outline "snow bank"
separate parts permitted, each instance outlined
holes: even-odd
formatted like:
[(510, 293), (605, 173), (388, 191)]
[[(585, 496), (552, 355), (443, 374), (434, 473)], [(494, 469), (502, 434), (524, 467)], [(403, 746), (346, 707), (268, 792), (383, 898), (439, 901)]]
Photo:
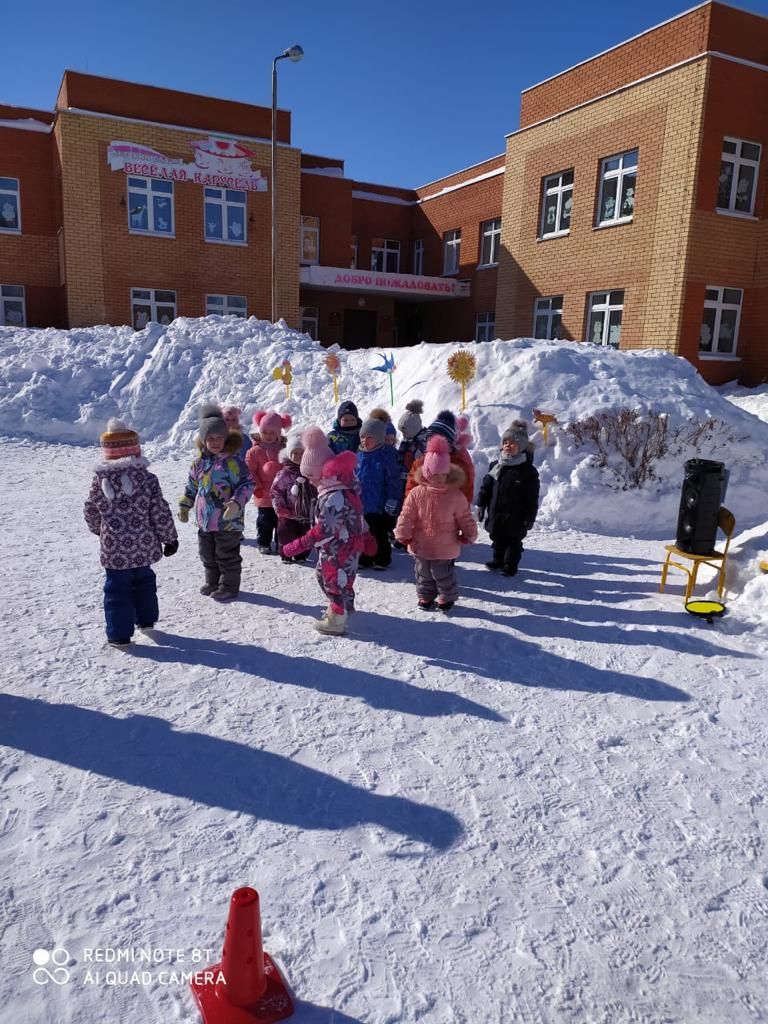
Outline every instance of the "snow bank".
[(768, 383), (754, 388), (746, 388), (737, 384), (730, 383), (719, 387), (720, 394), (730, 402), (764, 421), (768, 422)]
[[(656, 351), (620, 352), (584, 344), (520, 339), (467, 346), (477, 358), (477, 377), (468, 389), (468, 409), (475, 441), (472, 453), (480, 475), (494, 456), (501, 431), (518, 415), (530, 420), (536, 406), (557, 416), (559, 423), (546, 450), (539, 435), (536, 460), (543, 480), (540, 524), (620, 535), (668, 537), (674, 533), (684, 459), (697, 455), (724, 461), (731, 471), (728, 502), (740, 529), (758, 524), (764, 516), (768, 426), (707, 385), (687, 361)], [(199, 319), (179, 318), (167, 327), (151, 324), (141, 332), (104, 326), (70, 331), (0, 328), (0, 433), (39, 439), (94, 444), (109, 417), (116, 414), (135, 425), (152, 455), (187, 457), (195, 433), (197, 409), (207, 397), (240, 405), (249, 415), (255, 408), (278, 405), (299, 424), (330, 424), (334, 413), (333, 389), (321, 346), (283, 324), (213, 316)], [(713, 417), (726, 423), (726, 429), (698, 451), (690, 449), (659, 463), (656, 478), (638, 491), (609, 487), (610, 476), (595, 466), (591, 449), (574, 445), (562, 427), (569, 422), (595, 413), (629, 407), (645, 414), (653, 411), (666, 414), (672, 427)], [(446, 376), (446, 359), (462, 345), (425, 344), (396, 351), (394, 419), (398, 418), (410, 397), (423, 398), (426, 423), (443, 407), (458, 409), (461, 389)], [(373, 370), (381, 361), (376, 351), (341, 352), (340, 397), (355, 399), (363, 414), (375, 404), (390, 405), (388, 376)], [(286, 401), (284, 387), (271, 373), (286, 358), (292, 362), (294, 380), (291, 398)]]

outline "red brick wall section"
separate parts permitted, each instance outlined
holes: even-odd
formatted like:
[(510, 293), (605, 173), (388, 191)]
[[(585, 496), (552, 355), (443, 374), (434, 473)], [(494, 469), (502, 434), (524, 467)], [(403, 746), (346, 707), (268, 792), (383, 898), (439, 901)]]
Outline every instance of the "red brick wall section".
[(533, 124), (698, 54), (706, 50), (710, 13), (713, 5), (705, 5), (642, 35), (524, 92), (521, 101), (520, 127), (525, 127)]
[[(64, 75), (57, 102), (57, 109), (71, 108), (109, 114), (113, 116), (144, 120), (208, 131), (217, 134), (234, 134), (260, 139), (271, 139), (271, 108), (180, 92), (173, 90), (131, 83), (67, 70)], [(291, 116), (289, 111), (278, 110), (277, 123), (277, 140), (290, 144)]]
[(768, 65), (768, 18), (714, 2), (711, 9), (708, 44), (706, 49), (732, 55), (764, 65)]
[[(21, 235), (0, 233), (0, 284), (24, 285), (28, 326), (61, 325), (57, 239), (58, 222), (55, 195), (53, 160), (53, 140), (51, 134), (0, 127), (0, 177), (16, 178), (20, 181)], [(38, 116), (39, 112), (22, 110), (22, 116)], [(14, 108), (17, 116), (20, 108)]]
[(331, 177), (323, 175), (301, 174), (301, 215), (320, 217), (320, 264), (326, 266), (350, 267), (350, 246), (352, 233), (352, 184), (349, 179)]

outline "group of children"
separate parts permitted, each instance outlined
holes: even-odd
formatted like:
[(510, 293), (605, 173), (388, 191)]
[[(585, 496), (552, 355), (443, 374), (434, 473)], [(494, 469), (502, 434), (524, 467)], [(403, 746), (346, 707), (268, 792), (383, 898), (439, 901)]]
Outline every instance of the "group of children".
[[(262, 409), (254, 414), (252, 436), (240, 426), (240, 409), (207, 403), (200, 412), (196, 454), (179, 504), (178, 519), (186, 524), (192, 514), (198, 530), (198, 551), (206, 576), (200, 593), (224, 603), (239, 596), (242, 566), (241, 548), (246, 504), (252, 499), (257, 508), (257, 544), (263, 554), (279, 553), (284, 563), (303, 562), (314, 548), (317, 552), (317, 581), (329, 604), (315, 627), (322, 633), (343, 634), (354, 605), (354, 586), (358, 567), (385, 570), (392, 562), (392, 541), (414, 557), (418, 608), (448, 612), (459, 596), (455, 565), (462, 545), (476, 542), (478, 530), (471, 506), (475, 489), (475, 469), (468, 451), (471, 438), (468, 419), (443, 410), (426, 429), (422, 423), (423, 402), (412, 400), (397, 424), (403, 438), (397, 448), (397, 431), (387, 411), (375, 408), (363, 421), (353, 401), (342, 402), (328, 434), (318, 426), (295, 430), (290, 417)], [(103, 460), (97, 467), (84, 514), (89, 528), (101, 537), (101, 561), (106, 570), (104, 602), (108, 643), (118, 646), (129, 645), (135, 627), (150, 629), (159, 618), (153, 562), (177, 552), (178, 540), (172, 514), (140, 450), (139, 436), (120, 421), (111, 421), (101, 439)], [(514, 576), (522, 553), (522, 540), (536, 519), (540, 484), (525, 420), (516, 420), (502, 436), (499, 456), (481, 482), (477, 498), (478, 520), (486, 523), (494, 548), (487, 568)]]

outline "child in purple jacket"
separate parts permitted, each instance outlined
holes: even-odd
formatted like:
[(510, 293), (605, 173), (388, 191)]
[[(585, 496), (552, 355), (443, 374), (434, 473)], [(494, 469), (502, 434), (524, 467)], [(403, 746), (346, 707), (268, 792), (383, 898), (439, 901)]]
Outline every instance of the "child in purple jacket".
[(178, 540), (170, 508), (163, 497), (158, 478), (147, 470), (148, 461), (142, 457), (138, 434), (119, 420), (111, 419), (100, 439), (104, 461), (97, 465), (89, 496), (84, 505), (84, 516), (89, 529), (101, 539), (101, 564), (105, 567), (104, 604), (107, 638), (110, 645), (120, 647), (129, 646), (136, 624), (141, 629), (153, 628), (159, 616), (155, 574), (150, 565), (165, 556), (171, 556), (178, 550)]
[(293, 429), (288, 434), (285, 448), (279, 453), (282, 466), (274, 480), (270, 492), (274, 511), (277, 516), (277, 538), (282, 561), (288, 563), (305, 561), (310, 553), (306, 551), (292, 558), (283, 554), (283, 546), (303, 536), (311, 525), (317, 493), (315, 487), (301, 473), (300, 465), (304, 450), (301, 430)]

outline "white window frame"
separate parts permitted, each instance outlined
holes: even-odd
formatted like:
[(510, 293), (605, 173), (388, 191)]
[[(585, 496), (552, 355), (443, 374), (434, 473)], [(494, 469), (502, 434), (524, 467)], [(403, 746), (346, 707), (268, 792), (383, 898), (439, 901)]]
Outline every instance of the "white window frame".
[(412, 271), (414, 275), (424, 275), (424, 241), (421, 239), (416, 239), (413, 244), (413, 269)]
[(311, 306), (301, 307), (301, 333), (309, 335), (312, 340), (319, 341), (319, 308)]
[[(572, 168), (543, 178), (540, 221), (540, 239), (569, 235), (572, 212), (574, 181), (574, 172)], [(547, 209), (547, 197), (556, 196), (554, 228), (548, 229), (545, 220)], [(568, 227), (562, 227), (563, 216), (568, 216)], [(570, 182), (562, 181), (566, 176), (570, 176)]]
[(351, 238), (351, 250), (350, 269), (357, 269), (358, 265), (359, 247), (359, 239), (358, 235), (353, 235)]
[[(376, 272), (393, 273), (399, 273), (400, 267), (400, 241), (395, 239), (381, 238), (376, 237), (372, 239), (371, 253), (371, 270)], [(377, 268), (377, 258), (380, 258), (381, 266)], [(387, 265), (394, 261), (394, 267)], [(394, 257), (393, 261), (389, 257)]]
[[(536, 299), (534, 303), (533, 326), (532, 336), (534, 339), (559, 340), (562, 336), (562, 326), (563, 294), (554, 296), (543, 296)], [(537, 334), (537, 322), (542, 318), (546, 318), (546, 333), (542, 339), (542, 335)], [(556, 328), (552, 325), (555, 317), (560, 317)]]
[[(616, 154), (602, 159), (600, 171), (600, 186), (597, 212), (598, 222), (598, 227), (629, 223), (633, 220), (635, 206), (637, 198), (637, 182), (639, 166), (639, 149), (634, 149)], [(612, 216), (602, 217), (603, 200), (606, 184), (616, 179), (616, 199)], [(634, 177), (633, 195), (631, 198), (632, 212), (623, 216), (619, 214), (625, 199), (625, 178)], [(608, 164), (618, 160), (618, 167), (608, 170)], [(634, 159), (634, 163), (627, 163), (630, 159)]]
[(0, 176), (0, 181), (15, 182), (15, 187), (10, 187), (0, 184), (0, 210), (7, 199), (3, 197), (15, 197), (16, 203), (16, 208), (17, 227), (4, 227), (0, 226), (0, 233), (7, 234), (22, 234), (22, 218), (20, 188), (20, 183), (18, 178)]
[[(723, 148), (721, 154), (721, 172), (723, 163), (728, 163), (733, 165), (728, 206), (719, 206), (719, 190), (715, 205), (718, 211), (746, 217), (754, 216), (754, 208), (759, 172), (760, 161), (762, 153), (762, 146), (758, 143), (727, 136), (723, 138)], [(740, 170), (744, 165), (754, 168), (754, 175), (748, 211), (736, 209), (736, 202)], [(757, 160), (742, 156), (742, 148), (745, 145), (757, 146), (758, 150)], [(736, 145), (736, 153), (726, 152), (726, 144)]]
[(460, 265), (461, 229), (457, 228), (443, 233), (443, 276), (448, 276), (459, 273)]
[[(248, 211), (247, 207), (248, 197), (247, 191), (209, 186), (205, 186), (203, 192), (203, 205), (204, 239), (206, 243), (240, 246), (248, 246)], [(220, 210), (222, 237), (218, 237), (209, 230), (209, 223), (207, 217), (207, 205), (215, 206)], [(241, 239), (229, 237), (229, 226), (230, 210), (241, 210), (243, 235)]]
[[(587, 325), (586, 340), (597, 345), (618, 349), (620, 345), (620, 338), (625, 300), (625, 289), (603, 289), (602, 290), (589, 293), (587, 305)], [(592, 322), (593, 314), (604, 313), (600, 340), (592, 340)], [(611, 324), (611, 313), (621, 313), (618, 326), (619, 334), (614, 345), (610, 340)], [(597, 302), (596, 298), (601, 295), (606, 296), (603, 302)]]
[(491, 342), (495, 337), (495, 312), (476, 313), (475, 340), (478, 343)]
[[(127, 198), (127, 209), (129, 233), (133, 234), (166, 238), (175, 238), (175, 197), (174, 182), (135, 175), (129, 175), (126, 180)], [(147, 229), (134, 226), (131, 221), (132, 211), (138, 208), (132, 206), (131, 196), (146, 195), (147, 203)], [(168, 229), (156, 227), (154, 198), (162, 198), (170, 201), (170, 225)], [(146, 190), (135, 182), (146, 182)]]
[[(701, 334), (699, 341), (699, 357), (706, 359), (726, 359), (736, 357), (739, 336), (740, 320), (744, 294), (743, 289), (725, 286), (706, 285), (704, 309), (712, 309), (716, 310), (711, 349), (701, 348)], [(719, 350), (720, 332), (723, 312), (736, 310), (736, 317), (731, 351)], [(739, 302), (725, 301), (725, 291), (739, 292)], [(708, 292), (717, 292), (716, 297), (709, 297)], [(702, 327), (705, 322), (702, 318)]]
[[(135, 306), (150, 306), (150, 315), (147, 322), (161, 322), (157, 316), (158, 306), (173, 306), (173, 315), (169, 323), (177, 317), (177, 292), (172, 289), (161, 289), (134, 287), (130, 288), (131, 315), (131, 324), (136, 331), (144, 328), (136, 328)], [(156, 297), (161, 293), (173, 295), (173, 300), (160, 300)], [(138, 294), (140, 293), (148, 293), (148, 297)]]
[(236, 296), (217, 294), (206, 294), (206, 315), (233, 315), (245, 319), (247, 318), (247, 300), (246, 296)]
[[(501, 217), (483, 221), (480, 226), (480, 262), (477, 268), (488, 268), (497, 266), (500, 247), (501, 225)], [(486, 243), (488, 251), (486, 260)]]
[[(4, 326), (13, 327), (25, 327), (27, 322), (26, 319), (26, 311), (25, 290), (24, 286), (18, 285), (0, 285), (0, 327)], [(22, 309), (21, 318), (20, 322), (12, 322), (8, 320), (6, 309), (6, 303), (21, 303)], [(20, 292), (22, 294), (10, 294), (11, 290)]]
[[(300, 238), (300, 265), (319, 265), (320, 261), (320, 217), (312, 215), (301, 215)], [(315, 258), (309, 258), (305, 256), (305, 248), (309, 251), (315, 253)], [(305, 246), (305, 241), (310, 241), (309, 246)]]

